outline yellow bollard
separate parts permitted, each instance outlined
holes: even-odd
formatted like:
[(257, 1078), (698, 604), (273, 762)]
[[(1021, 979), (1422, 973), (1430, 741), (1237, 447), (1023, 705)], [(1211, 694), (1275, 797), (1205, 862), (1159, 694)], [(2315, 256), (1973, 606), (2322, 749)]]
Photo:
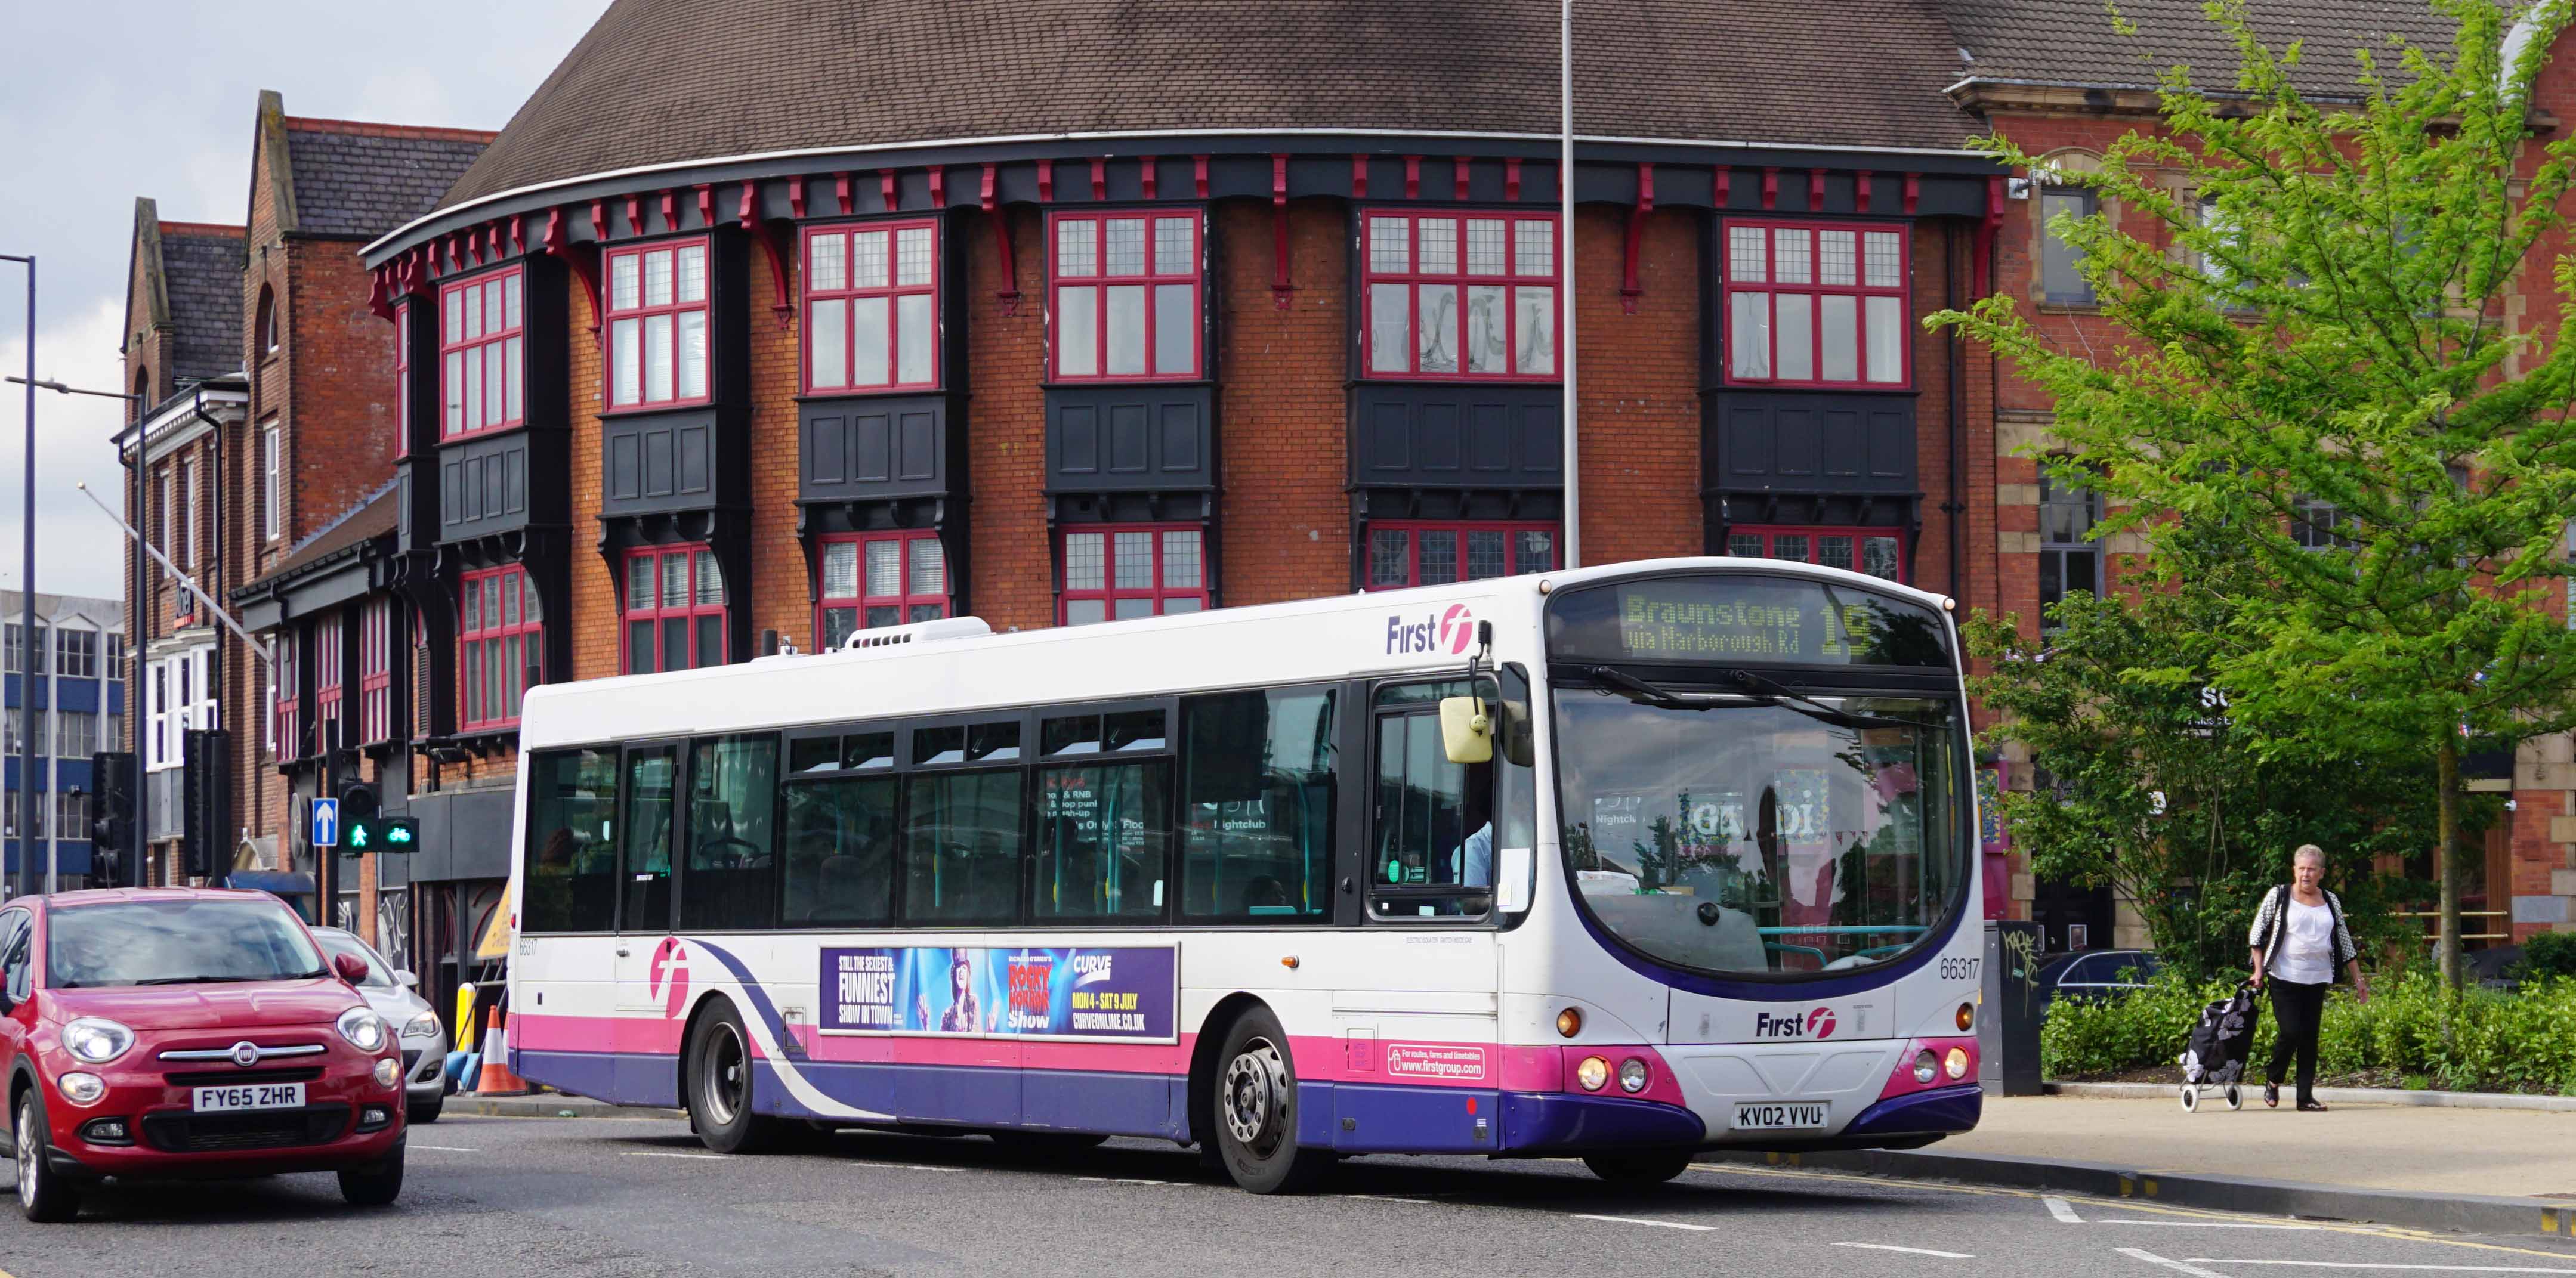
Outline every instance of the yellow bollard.
[(457, 992), (456, 1014), (454, 1019), (455, 1031), (455, 1050), (473, 1051), (476, 1035), (476, 1026), (473, 1015), (476, 1004), (476, 987), (471, 983), (460, 983)]

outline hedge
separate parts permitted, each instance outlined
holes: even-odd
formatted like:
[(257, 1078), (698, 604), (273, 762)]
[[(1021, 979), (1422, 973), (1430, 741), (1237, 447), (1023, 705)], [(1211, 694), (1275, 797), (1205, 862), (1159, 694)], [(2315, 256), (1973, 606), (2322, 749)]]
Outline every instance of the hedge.
[[(2344, 1076), (2368, 1070), (2391, 1071), (2443, 1090), (2507, 1091), (2576, 1094), (2576, 978), (2528, 982), (2515, 994), (2473, 988), (2453, 995), (2430, 973), (2411, 971), (2375, 980), (2373, 998), (2365, 1005), (2339, 986), (2325, 1004), (2317, 1063), (2321, 1076)], [(2229, 996), (2233, 987), (2223, 980), (2196, 984), (2168, 971), (2118, 1003), (2062, 998), (2048, 1008), (2041, 1036), (2043, 1074), (2055, 1080), (2175, 1064), (2204, 1005)], [(2276, 1030), (2268, 1000), (2245, 1077), (2259, 1082)]]

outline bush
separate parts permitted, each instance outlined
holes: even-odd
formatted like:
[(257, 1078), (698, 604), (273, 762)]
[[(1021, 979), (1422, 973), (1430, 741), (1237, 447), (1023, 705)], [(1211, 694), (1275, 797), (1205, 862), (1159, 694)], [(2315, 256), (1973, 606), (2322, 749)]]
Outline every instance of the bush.
[(2576, 978), (2576, 933), (2552, 932), (2534, 935), (2523, 942), (2523, 956), (2518, 974), (2519, 979), (2527, 981), (2543, 981), (2555, 978)]
[[(2339, 987), (2328, 999), (2320, 1026), (2319, 1074), (2330, 1077), (2374, 1070), (2421, 1077), (2439, 1089), (2576, 1093), (2576, 978), (2527, 979), (2519, 994), (2472, 989), (2453, 994), (2428, 972), (2408, 971), (2383, 976), (2366, 1005)], [(2168, 971), (2120, 1003), (2064, 999), (2050, 1006), (2041, 1036), (2043, 1072), (2052, 1079), (2174, 1064), (2205, 1004), (2228, 996), (2233, 987), (2224, 981), (2193, 982)], [(2276, 1026), (2267, 1012), (2250, 1055), (2248, 1078), (2259, 1078)]]

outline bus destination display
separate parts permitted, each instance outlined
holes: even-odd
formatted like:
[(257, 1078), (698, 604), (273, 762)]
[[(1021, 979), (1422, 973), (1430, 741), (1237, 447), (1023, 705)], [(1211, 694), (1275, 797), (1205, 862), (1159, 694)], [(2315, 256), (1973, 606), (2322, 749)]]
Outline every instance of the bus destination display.
[(1916, 666), (1945, 667), (1948, 663), (1943, 627), (1937, 615), (1910, 603), (1846, 587), (1805, 580), (1730, 575), (1662, 578), (1608, 584), (1561, 592), (1550, 606), (1550, 654), (1559, 661), (1588, 659), (1663, 664), (1727, 663)]

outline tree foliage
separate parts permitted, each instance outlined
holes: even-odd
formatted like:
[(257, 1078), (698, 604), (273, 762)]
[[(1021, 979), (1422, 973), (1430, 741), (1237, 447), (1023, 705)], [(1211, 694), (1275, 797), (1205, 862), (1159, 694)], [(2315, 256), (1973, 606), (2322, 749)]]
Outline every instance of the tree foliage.
[(1972, 681), (1972, 691), (2002, 720), (1988, 735), (2016, 739), (2047, 773), (2048, 787), (2003, 795), (2004, 814), (2036, 874), (2086, 887), (2110, 886), (2134, 903), (2165, 961), (2196, 980), (2244, 968), (2245, 933), (2263, 890), (2289, 877), (2291, 848), (2310, 841), (2333, 850), (2333, 881), (2368, 952), (2422, 933), (2385, 907), (2408, 892), (2406, 883), (2372, 873), (2375, 857), (2425, 848), (2433, 827), (2429, 763), (2419, 754), (2368, 756), (2316, 738), (2285, 751), (2235, 728), (2207, 677), (2229, 629), (2228, 602), (2213, 593), (2152, 593), (2132, 599), (2075, 594), (2056, 607), (2046, 647), (2028, 644), (2014, 618), (1975, 617), (1963, 629), (1970, 654), (1992, 671)]
[[(2258, 756), (2291, 759), (2320, 737), (2374, 757), (2412, 752), (2431, 761), (2441, 809), (2445, 969), (2457, 972), (2457, 763), (2463, 734), (2509, 742), (2576, 723), (2576, 637), (2548, 605), (2569, 567), (2559, 548), (2575, 497), (2576, 267), (2557, 255), (2576, 139), (2541, 140), (2527, 122), (2528, 91), (2567, 15), (2567, 0), (2546, 0), (2515, 16), (2486, 0), (2431, 0), (2457, 34), (2448, 51), (2392, 43), (2358, 55), (2350, 101), (2312, 101), (2295, 83), (2301, 46), (2267, 47), (2241, 0), (2213, 0), (2206, 11), (2231, 40), (2239, 65), (2233, 86), (2211, 92), (2178, 66), (2163, 79), (2160, 125), (2121, 138), (2095, 172), (2062, 174), (2121, 215), (2055, 221), (2119, 339), (2109, 350), (2064, 348), (2004, 296), (1934, 317), (1987, 344), (2055, 399), (2053, 472), (2103, 493), (2112, 509), (2099, 532), (2141, 531), (2162, 588), (2203, 592), (2223, 568), (2232, 602), (2207, 663)], [(2005, 137), (1987, 147), (2015, 166), (2040, 165)]]

